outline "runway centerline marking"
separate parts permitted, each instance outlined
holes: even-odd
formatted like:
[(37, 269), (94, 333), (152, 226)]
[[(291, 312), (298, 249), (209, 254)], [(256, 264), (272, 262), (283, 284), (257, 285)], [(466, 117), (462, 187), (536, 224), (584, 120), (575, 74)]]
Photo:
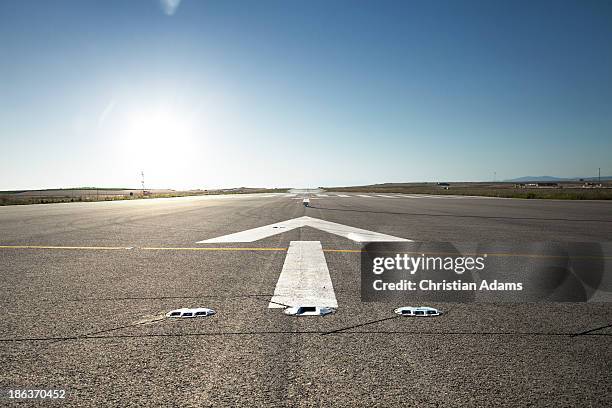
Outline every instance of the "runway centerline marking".
[(316, 306), (337, 308), (338, 306), (329, 272), (320, 241), (291, 241), (282, 270), (275, 288), (273, 296), (267, 308), (283, 308), (287, 306)]

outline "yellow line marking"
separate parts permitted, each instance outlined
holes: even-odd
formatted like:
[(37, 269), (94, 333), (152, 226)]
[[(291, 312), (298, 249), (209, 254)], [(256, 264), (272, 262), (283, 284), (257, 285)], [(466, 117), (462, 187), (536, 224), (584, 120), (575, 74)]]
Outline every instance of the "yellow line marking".
[[(429, 252), (393, 251), (378, 251), (381, 253), (390, 253), (397, 254), (395, 253), (414, 255), (433, 255), (465, 257), (466, 256), (481, 256), (485, 255), (488, 257), (519, 257), (542, 258), (559, 258), (563, 259), (568, 258), (568, 256), (562, 255), (545, 255), (537, 254), (505, 253), (468, 253), (462, 254), (447, 252)], [(359, 253), (368, 251), (362, 250), (340, 249), (323, 249), (324, 252), (341, 252), (347, 253), (354, 252)], [(610, 256), (571, 256), (570, 259), (612, 259)]]
[(53, 246), (31, 245), (0, 245), (0, 249), (71, 249), (94, 250), (127, 250), (133, 248), (125, 247), (96, 247), (74, 246)]
[(93, 246), (89, 247), (83, 246), (55, 246), (33, 245), (0, 245), (0, 249), (56, 249), (60, 250), (64, 249), (93, 250), (129, 250), (133, 249), (148, 250), (184, 251), (287, 251), (287, 248), (250, 247), (248, 248), (240, 247), (177, 247), (105, 247)]
[[(487, 256), (500, 257), (509, 257), (513, 256), (520, 257), (543, 258), (556, 258), (563, 259), (567, 258), (574, 259), (612, 259), (612, 257), (600, 256), (578, 256), (556, 255), (550, 255), (528, 254), (523, 254), (501, 253), (487, 253)], [(473, 254), (471, 255), (465, 255), (468, 256), (477, 256), (483, 254)]]
[(147, 250), (160, 250), (183, 251), (287, 251), (287, 248), (271, 248), (261, 247), (263, 248), (255, 247), (248, 248), (234, 247), (216, 247), (218, 248), (210, 247), (200, 247), (202, 248), (194, 247), (143, 247), (138, 249)]

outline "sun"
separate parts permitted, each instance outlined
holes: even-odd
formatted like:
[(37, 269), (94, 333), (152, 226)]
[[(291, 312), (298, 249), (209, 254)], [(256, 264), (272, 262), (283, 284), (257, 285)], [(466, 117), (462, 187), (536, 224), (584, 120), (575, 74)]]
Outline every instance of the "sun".
[(193, 123), (187, 116), (167, 108), (132, 113), (128, 116), (122, 137), (124, 153), (128, 156), (130, 161), (138, 164), (144, 168), (165, 169), (180, 166), (186, 162), (193, 154)]

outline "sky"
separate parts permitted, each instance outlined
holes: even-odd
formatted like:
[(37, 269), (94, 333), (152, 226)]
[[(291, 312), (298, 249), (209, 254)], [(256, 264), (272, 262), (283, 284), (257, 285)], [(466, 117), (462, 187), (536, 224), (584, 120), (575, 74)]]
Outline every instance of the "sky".
[(502, 180), (526, 175), (581, 176), (612, 175), (612, 1), (389, 1), (285, 1), (207, 1), (203, 0), (65, 1), (0, 0), (0, 190), (91, 186), (138, 187), (142, 170), (147, 188), (292, 187), (338, 186), (388, 182)]

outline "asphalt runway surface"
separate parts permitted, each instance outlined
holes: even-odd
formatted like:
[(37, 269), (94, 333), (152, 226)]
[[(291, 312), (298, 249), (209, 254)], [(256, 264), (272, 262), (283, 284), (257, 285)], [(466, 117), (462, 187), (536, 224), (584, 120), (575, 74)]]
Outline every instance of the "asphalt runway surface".
[[(176, 405), (187, 406), (581, 406), (612, 406), (612, 303), (473, 304), (432, 304), (448, 313), (428, 319), (398, 317), (392, 313), (397, 304), (360, 302), (360, 243), (306, 226), (250, 243), (200, 244), (196, 242), (305, 216), (417, 241), (533, 242), (538, 241), (596, 242), (612, 240), (612, 202), (523, 200), (460, 197), (388, 196), (325, 193), (311, 196), (311, 208), (304, 208), (298, 195), (264, 194), (0, 207), (0, 262), (3, 321), (0, 327), (0, 388), (4, 393), (0, 406), (15, 403), (6, 398), (6, 389), (65, 389), (65, 400), (19, 401), (25, 404), (84, 406)], [(321, 241), (338, 304), (338, 312), (324, 317), (292, 317), (269, 307), (291, 241)], [(216, 309), (216, 316), (196, 319), (162, 319), (163, 313), (175, 308), (201, 306)]]

